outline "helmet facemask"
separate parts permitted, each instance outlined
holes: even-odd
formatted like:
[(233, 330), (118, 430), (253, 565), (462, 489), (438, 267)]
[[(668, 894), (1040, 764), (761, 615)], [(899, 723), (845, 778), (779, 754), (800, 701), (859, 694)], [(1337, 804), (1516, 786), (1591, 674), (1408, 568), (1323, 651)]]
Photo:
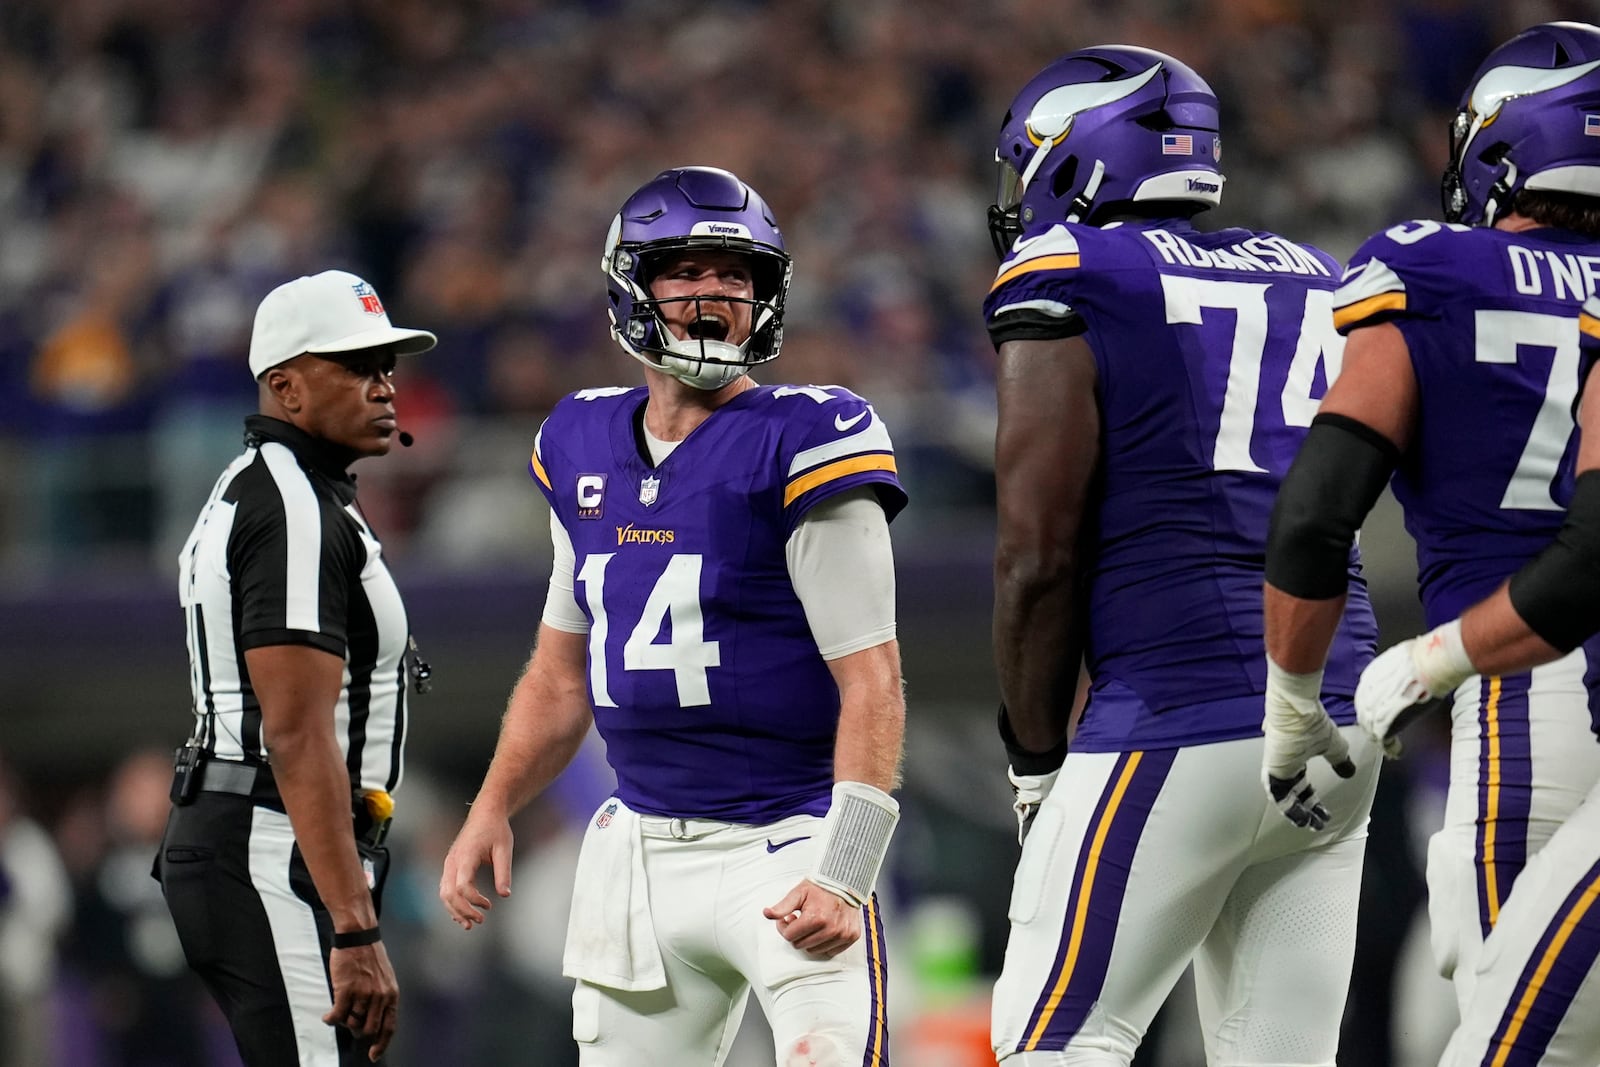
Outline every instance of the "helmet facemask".
[[(782, 339), (782, 315), (790, 282), (791, 262), (779, 231), (764, 201), (732, 174), (711, 168), (681, 168), (664, 172), (633, 194), (613, 222), (601, 264), (608, 281), (612, 334), (625, 351), (644, 364), (700, 390), (715, 391), (778, 355)], [(700, 253), (734, 253), (748, 266), (751, 283), (747, 296), (711, 291), (657, 297), (651, 286), (673, 263)], [(677, 338), (669, 323), (676, 320), (687, 336)], [(748, 323), (748, 336), (733, 341)]]

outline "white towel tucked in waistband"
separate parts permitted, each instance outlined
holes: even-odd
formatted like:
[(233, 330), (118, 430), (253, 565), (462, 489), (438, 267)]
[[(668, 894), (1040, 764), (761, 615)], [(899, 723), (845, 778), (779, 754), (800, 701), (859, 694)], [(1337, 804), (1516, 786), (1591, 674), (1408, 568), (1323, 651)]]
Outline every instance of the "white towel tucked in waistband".
[(595, 985), (627, 991), (651, 991), (667, 985), (661, 954), (653, 926), (641, 847), (639, 816), (613, 797), (604, 802), (590, 823), (580, 851), (563, 962), (563, 974)]

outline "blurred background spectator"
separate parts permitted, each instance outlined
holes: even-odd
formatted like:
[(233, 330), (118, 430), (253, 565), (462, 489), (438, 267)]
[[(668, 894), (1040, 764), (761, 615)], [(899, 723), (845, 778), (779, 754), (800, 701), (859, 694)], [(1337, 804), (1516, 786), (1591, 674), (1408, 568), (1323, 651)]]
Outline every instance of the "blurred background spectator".
[[(872, 399), (894, 432), (913, 506), (896, 526), (911, 707), (905, 827), (891, 860), (896, 1042), (909, 1067), (984, 1064), (986, 978), (997, 969), (1015, 848), (993, 724), (988, 640), (993, 358), (977, 310), (995, 267), (983, 220), (994, 189), (993, 136), (1011, 94), (1054, 54), (1093, 43), (1128, 41), (1170, 51), (1205, 73), (1223, 100), (1228, 195), (1204, 226), (1245, 218), (1346, 256), (1374, 229), (1436, 210), (1447, 122), (1466, 78), (1496, 41), (1539, 20), (1600, 17), (1594, 0), (716, 0), (7, 0), (0, 4), (0, 736), (17, 788), (0, 788), (0, 1061), (19, 1064), (228, 1063), (210, 1008), (175, 965), (153, 882), (140, 881), (164, 811), (165, 753), (187, 729), (186, 667), (172, 581), (175, 551), (256, 400), (244, 361), (254, 305), (278, 281), (333, 266), (370, 278), (398, 318), (438, 332), (439, 357), (402, 368), (398, 408), (417, 446), (356, 471), (439, 682), (420, 704), (396, 844), (401, 877), (386, 919), (407, 1003), (393, 1063), (566, 1062), (566, 985), (557, 977), (566, 865), (604, 764), (591, 763), (521, 820), (517, 902), (469, 938), (444, 922), (432, 893), (440, 858), (487, 759), (501, 705), (536, 624), (548, 551), (545, 516), (524, 470), (538, 420), (565, 391), (632, 379), (607, 331), (598, 253), (612, 214), (628, 192), (663, 167), (696, 163), (733, 168), (773, 204), (800, 265), (777, 379), (848, 385)], [(1388, 772), (1373, 830), (1363, 937), (1343, 1056), (1368, 1067), (1432, 1062), (1451, 1008), (1415, 939), (1419, 844), (1437, 821), (1437, 745), (1421, 736)], [(1418, 628), (1410, 548), (1389, 509), (1364, 531), (1376, 605), (1390, 641)], [(1141, 1057), (1147, 1067), (1201, 1062), (1182, 993)], [(757, 1033), (741, 1043), (736, 1064), (772, 1062)]]

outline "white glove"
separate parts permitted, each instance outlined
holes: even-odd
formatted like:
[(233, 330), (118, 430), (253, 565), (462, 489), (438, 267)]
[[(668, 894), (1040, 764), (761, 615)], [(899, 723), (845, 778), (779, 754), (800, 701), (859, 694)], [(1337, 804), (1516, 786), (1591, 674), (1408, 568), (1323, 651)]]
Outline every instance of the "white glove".
[(1356, 769), (1337, 724), (1327, 714), (1320, 701), (1323, 671), (1301, 674), (1286, 672), (1269, 659), (1265, 703), (1262, 782), (1272, 800), (1284, 815), (1297, 826), (1320, 831), (1330, 819), (1330, 812), (1317, 800), (1314, 787), (1307, 778), (1307, 764), (1312, 756), (1322, 756), (1342, 779), (1353, 776)]
[(1392, 736), (1410, 720), (1404, 713), (1417, 706), (1450, 694), (1476, 672), (1464, 648), (1460, 620), (1456, 619), (1421, 636), (1398, 643), (1374, 659), (1361, 674), (1355, 697), (1358, 721), (1362, 728), (1377, 741), (1389, 744), (1395, 740)]
[(1021, 775), (1008, 766), (1007, 775), (1014, 792), (1013, 808), (1018, 822), (1018, 844), (1023, 844), (1038, 810), (1051, 791), (1060, 773), (1059, 769), (1040, 775)]

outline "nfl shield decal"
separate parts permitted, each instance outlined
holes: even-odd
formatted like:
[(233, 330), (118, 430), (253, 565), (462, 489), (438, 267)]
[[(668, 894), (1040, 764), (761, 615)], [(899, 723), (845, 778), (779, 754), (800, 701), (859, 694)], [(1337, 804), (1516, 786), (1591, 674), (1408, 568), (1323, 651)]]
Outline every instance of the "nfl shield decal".
[(372, 287), (366, 281), (362, 281), (353, 287), (354, 293), (361, 305), (364, 312), (368, 314), (381, 316), (385, 314), (385, 309)]
[(645, 476), (641, 481), (639, 493), (639, 502), (645, 506), (650, 506), (657, 500), (659, 493), (660, 481), (658, 477)]
[(606, 828), (611, 822), (618, 808), (618, 801), (612, 800), (605, 807), (598, 816), (596, 820), (596, 827), (600, 829)]

